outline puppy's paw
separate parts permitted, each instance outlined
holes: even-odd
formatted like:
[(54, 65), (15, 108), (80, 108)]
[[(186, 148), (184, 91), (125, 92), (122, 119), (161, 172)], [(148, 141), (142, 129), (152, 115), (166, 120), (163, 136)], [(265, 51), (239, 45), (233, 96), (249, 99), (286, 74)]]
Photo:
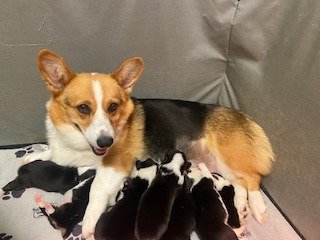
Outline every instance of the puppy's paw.
[(48, 215), (53, 214), (55, 211), (54, 207), (51, 205), (51, 203), (46, 202), (45, 205), (45, 210)]
[(260, 191), (251, 191), (253, 192), (249, 192), (249, 205), (253, 215), (257, 221), (261, 224), (265, 222), (268, 216), (267, 211), (267, 209), (264, 200)]
[(190, 170), (191, 171), (187, 173), (187, 176), (192, 180), (192, 184), (191, 189), (196, 185), (198, 184), (202, 177), (201, 171), (197, 168), (193, 167), (195, 168), (191, 168)]
[(203, 177), (210, 178), (212, 179), (212, 176), (209, 170), (205, 164), (203, 163), (199, 163), (197, 167), (199, 168)]
[(1, 197), (5, 194), (5, 190), (4, 192), (1, 188), (0, 191), (0, 197)]
[(198, 169), (202, 170), (200, 171), (203, 172), (209, 171), (204, 163), (200, 163), (197, 165)]
[(43, 196), (40, 194), (36, 194), (34, 198), (35, 202), (37, 203), (40, 208), (45, 208), (45, 202)]
[(41, 158), (39, 157), (41, 157), (40, 153), (30, 153), (32, 154), (28, 154), (22, 161), (22, 164), (27, 164), (36, 160), (41, 160)]
[(39, 160), (51, 160), (51, 151), (49, 150), (45, 150), (47, 151), (39, 152), (34, 152), (27, 155), (26, 156), (22, 161), (22, 164), (27, 164), (34, 161)]

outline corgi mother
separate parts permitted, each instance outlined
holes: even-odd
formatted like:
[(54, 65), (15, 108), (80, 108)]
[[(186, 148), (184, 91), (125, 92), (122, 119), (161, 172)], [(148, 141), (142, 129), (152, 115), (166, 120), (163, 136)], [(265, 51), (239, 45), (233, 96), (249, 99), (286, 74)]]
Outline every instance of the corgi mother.
[(60, 56), (48, 50), (41, 50), (38, 55), (38, 66), (40, 73), (52, 95), (47, 105), (48, 114), (46, 122), (49, 150), (41, 153), (35, 153), (28, 156), (24, 161), (28, 162), (38, 159), (51, 160), (59, 164), (75, 166), (97, 166), (97, 173), (90, 191), (90, 200), (83, 221), (83, 235), (86, 239), (92, 235), (97, 221), (100, 215), (105, 209), (109, 201), (118, 190), (122, 182), (131, 172), (135, 160), (151, 158), (159, 160), (168, 149), (179, 149), (185, 152), (188, 159), (194, 163), (203, 162), (207, 165), (210, 171), (218, 171), (235, 185), (235, 204), (240, 214), (247, 210), (247, 201), (254, 216), (258, 222), (262, 222), (266, 215), (266, 208), (260, 189), (260, 183), (261, 177), (269, 174), (274, 157), (270, 143), (261, 127), (254, 122), (245, 114), (236, 110), (218, 106), (185, 101), (156, 99), (152, 100), (142, 100), (131, 98), (130, 93), (141, 75), (143, 70), (143, 60), (139, 57), (128, 59), (113, 74), (91, 73), (74, 73)]

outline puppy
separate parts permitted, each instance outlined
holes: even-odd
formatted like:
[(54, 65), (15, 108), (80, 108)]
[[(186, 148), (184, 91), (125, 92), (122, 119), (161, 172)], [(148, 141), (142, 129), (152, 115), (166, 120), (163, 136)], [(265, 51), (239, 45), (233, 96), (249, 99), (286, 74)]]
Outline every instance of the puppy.
[(184, 173), (191, 165), (191, 163), (187, 162), (183, 153), (176, 150), (172, 150), (167, 153), (165, 158), (160, 166), (156, 176), (150, 186), (142, 196), (139, 205), (136, 220), (135, 235), (138, 240), (147, 239), (160, 239), (161, 237), (167, 229), (168, 224), (170, 220), (171, 212), (175, 199), (180, 192), (184, 181)]
[[(88, 170), (88, 168), (80, 168), (61, 166), (51, 161), (42, 161), (38, 160), (21, 166), (18, 170), (18, 176), (12, 181), (2, 188), (2, 194), (9, 191), (16, 190), (20, 190), (33, 187), (49, 192), (57, 192), (63, 194), (70, 189), (77, 185), (81, 181), (95, 174), (95, 170)], [(85, 172), (82, 174), (80, 173)]]
[(134, 240), (134, 231), (136, 215), (137, 210), (141, 195), (143, 194), (150, 184), (153, 178), (155, 177), (157, 169), (157, 163), (150, 159), (145, 160), (147, 161), (136, 161), (136, 170), (132, 177), (129, 181), (127, 186), (124, 192), (123, 198), (112, 207), (110, 211), (107, 211), (102, 214), (97, 223), (94, 236), (96, 240)]
[(196, 176), (192, 173), (188, 174), (195, 179), (195, 182), (192, 191), (193, 198), (197, 209), (196, 212), (196, 232), (200, 240), (215, 240), (232, 239), (237, 240), (238, 238), (234, 231), (232, 229), (227, 223), (228, 218), (228, 214), (225, 207), (223, 202), (216, 188), (222, 188), (219, 186), (220, 182), (215, 180), (210, 173), (204, 164), (199, 164), (200, 174)]
[[(83, 222), (83, 236), (88, 237), (94, 232), (95, 224), (114, 193), (118, 191), (122, 183), (130, 174), (135, 160), (151, 158), (155, 160), (160, 160), (163, 153), (171, 149), (180, 149), (187, 155), (188, 159), (197, 159), (209, 166), (211, 172), (217, 171), (230, 180), (235, 187), (235, 205), (240, 213), (247, 208), (247, 198), (252, 212), (259, 222), (263, 222), (266, 215), (266, 207), (261, 194), (259, 185), (261, 177), (269, 174), (274, 157), (270, 143), (263, 130), (245, 114), (239, 111), (210, 104), (204, 104), (193, 102), (175, 100), (153, 99), (134, 99), (129, 96), (142, 73), (144, 64), (141, 58), (137, 57), (126, 60), (116, 71), (110, 74), (92, 73), (74, 73), (60, 56), (48, 50), (41, 50), (38, 55), (38, 68), (52, 96), (47, 105), (48, 112), (46, 124), (48, 134), (49, 150), (41, 153), (34, 153), (26, 157), (25, 161), (29, 162), (38, 159), (46, 160), (50, 159), (59, 164), (74, 166), (98, 166), (97, 173), (92, 185), (89, 204)], [(130, 153), (132, 157), (123, 157)]]
[[(212, 177), (217, 181), (222, 183), (223, 184), (219, 184), (219, 188), (217, 189), (219, 193), (226, 208), (228, 214), (228, 218), (227, 222), (229, 226), (233, 228), (233, 229), (242, 227), (241, 226), (239, 216), (236, 208), (234, 204), (234, 199), (235, 193), (234, 188), (230, 182), (225, 180), (221, 175), (216, 173), (212, 173)], [(247, 216), (242, 216), (245, 217)]]
[(164, 234), (162, 235), (161, 240), (189, 240), (192, 232), (195, 230), (196, 223), (195, 222), (196, 207), (190, 190), (191, 184), (191, 180), (184, 174), (184, 184), (182, 188), (181, 192), (176, 198), (173, 205), (171, 212), (170, 220), (167, 228)]
[(77, 223), (81, 222), (85, 213), (85, 210), (89, 201), (89, 193), (91, 185), (93, 181), (94, 177), (93, 176), (83, 181), (78, 185), (72, 189), (72, 198), (71, 202), (66, 203), (58, 207), (57, 206), (53, 206), (49, 203), (44, 201), (43, 196), (39, 194), (35, 196), (35, 200), (43, 213), (48, 219), (50, 223), (55, 229), (60, 230), (61, 234), (64, 238), (68, 237), (76, 225)]

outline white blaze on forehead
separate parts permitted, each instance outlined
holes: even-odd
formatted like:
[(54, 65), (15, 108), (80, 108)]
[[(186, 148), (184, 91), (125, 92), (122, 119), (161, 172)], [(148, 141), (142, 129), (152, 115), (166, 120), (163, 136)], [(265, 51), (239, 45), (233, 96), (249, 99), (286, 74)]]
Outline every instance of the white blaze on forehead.
[(88, 140), (92, 146), (97, 147), (97, 139), (101, 136), (108, 136), (113, 138), (115, 134), (112, 126), (110, 122), (107, 118), (103, 107), (103, 91), (101, 85), (99, 81), (95, 80), (94, 82), (93, 80), (93, 91), (97, 108), (92, 119), (92, 121), (88, 128), (86, 129), (85, 134)]
[(93, 76), (97, 74), (97, 72), (92, 72), (91, 75)]

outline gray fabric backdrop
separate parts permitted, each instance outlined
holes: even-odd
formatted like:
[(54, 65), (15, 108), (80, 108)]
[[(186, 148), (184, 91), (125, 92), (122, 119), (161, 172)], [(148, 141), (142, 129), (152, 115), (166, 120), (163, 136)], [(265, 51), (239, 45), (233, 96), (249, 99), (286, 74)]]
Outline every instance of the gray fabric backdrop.
[(240, 108), (250, 114), (268, 133), (277, 157), (273, 172), (263, 183), (276, 201), (302, 233), (309, 239), (320, 239), (318, 228), (320, 220), (319, 184), (320, 180), (319, 144), (320, 132), (319, 124), (320, 62), (320, 2), (316, 0), (295, 1), (277, 0), (266, 1), (260, 0), (184, 0), (166, 1), (134, 0), (110, 1), (100, 0), (92, 1), (67, 1), (13, 0), (0, 2), (0, 85), (0, 145), (8, 145), (41, 141), (45, 140), (44, 122), (45, 114), (45, 103), (50, 97), (37, 71), (35, 62), (37, 53), (41, 48), (48, 48), (60, 54), (75, 72), (112, 72), (127, 58), (140, 55), (145, 61), (145, 72), (132, 93), (137, 97), (160, 98), (175, 98), (213, 103)]

